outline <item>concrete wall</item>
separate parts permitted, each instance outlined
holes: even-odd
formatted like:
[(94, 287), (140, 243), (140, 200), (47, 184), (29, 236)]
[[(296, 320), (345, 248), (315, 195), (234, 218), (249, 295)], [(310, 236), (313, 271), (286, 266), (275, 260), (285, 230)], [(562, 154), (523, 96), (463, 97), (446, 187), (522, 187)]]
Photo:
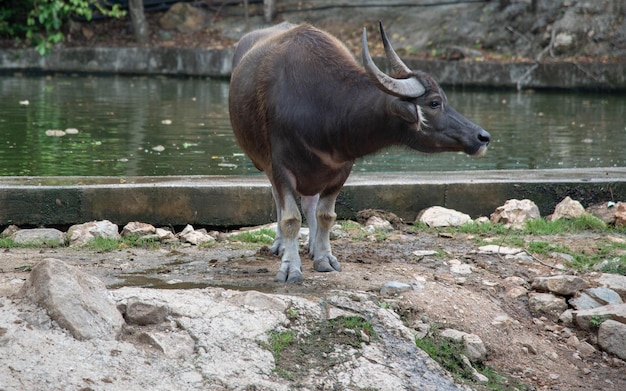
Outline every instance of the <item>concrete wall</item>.
[[(20, 226), (67, 225), (94, 220), (107, 219), (121, 225), (131, 221), (140, 221), (158, 225), (181, 225), (190, 224), (221, 227), (234, 226), (250, 226), (268, 223), (274, 221), (275, 209), (268, 180), (261, 176), (245, 177), (172, 177), (128, 178), (124, 184), (117, 178), (74, 178), (10, 177), (0, 178), (0, 226), (15, 224)], [(371, 208), (392, 212), (411, 223), (422, 209), (437, 205), (459, 210), (474, 217), (488, 216), (508, 199), (532, 199), (539, 207), (543, 216), (552, 213), (555, 205), (568, 195), (586, 205), (613, 200), (626, 200), (626, 168), (614, 169), (501, 171), (426, 173), (410, 176), (397, 174), (375, 175), (355, 175), (351, 177), (339, 196), (336, 209), (340, 219), (353, 218), (359, 210)]]
[[(18, 50), (14, 49), (0, 50), (0, 72), (22, 71), (103, 73), (229, 77), (231, 72), (232, 49), (150, 48), (68, 48), (66, 49), (54, 49), (49, 56), (42, 57), (33, 49)], [(425, 60), (407, 58), (406, 62), (409, 67), (423, 70), (432, 74), (441, 84), (448, 85), (513, 88), (587, 89), (626, 91), (626, 63), (592, 63), (586, 64), (566, 62), (536, 64), (530, 63), (514, 63)], [(379, 66), (384, 70), (385, 63), (383, 59), (376, 59)]]

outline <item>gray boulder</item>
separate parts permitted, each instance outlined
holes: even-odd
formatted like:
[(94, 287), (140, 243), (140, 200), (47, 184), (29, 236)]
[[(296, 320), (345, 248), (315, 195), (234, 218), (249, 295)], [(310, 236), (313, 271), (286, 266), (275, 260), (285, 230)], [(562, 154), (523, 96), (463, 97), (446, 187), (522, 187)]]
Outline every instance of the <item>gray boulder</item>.
[(27, 281), (20, 290), (18, 296), (30, 300), (47, 311), (50, 317), (62, 327), (68, 330), (76, 339), (83, 340), (96, 338), (101, 339), (115, 339), (121, 331), (124, 320), (102, 282), (96, 278), (68, 265), (60, 260), (52, 258), (46, 258), (34, 267)]

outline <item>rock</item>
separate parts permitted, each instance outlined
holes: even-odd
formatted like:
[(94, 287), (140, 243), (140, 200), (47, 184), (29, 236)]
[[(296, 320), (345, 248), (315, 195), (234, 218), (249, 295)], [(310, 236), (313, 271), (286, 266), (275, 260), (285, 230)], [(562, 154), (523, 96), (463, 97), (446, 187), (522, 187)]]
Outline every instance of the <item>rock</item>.
[(607, 352), (615, 355), (622, 359), (626, 359), (626, 324), (611, 320), (606, 320), (599, 326), (598, 333), (598, 343), (603, 350)]
[(394, 229), (392, 225), (389, 221), (382, 218), (378, 216), (372, 216), (366, 221), (365, 225), (365, 229), (369, 231), (369, 227), (375, 231), (393, 231)]
[(195, 7), (188, 3), (184, 3), (175, 3), (159, 20), (159, 24), (163, 29), (170, 30), (176, 29), (177, 30), (184, 33), (189, 33), (197, 31), (204, 27), (206, 16), (204, 12), (200, 9)]
[(497, 245), (485, 245), (478, 248), (479, 253), (488, 254), (512, 255), (516, 255), (520, 253), (524, 252), (524, 249), (518, 248), (508, 247)]
[(626, 299), (626, 276), (616, 274), (606, 273), (601, 273), (598, 277), (594, 278), (594, 282), (601, 286), (609, 288), (615, 291), (620, 295), (622, 299)]
[(467, 357), (473, 362), (482, 362), (486, 358), (487, 352), (486, 346), (478, 335), (467, 333), (453, 329), (444, 329), (441, 333), (441, 337), (455, 341), (463, 341)]
[(615, 209), (616, 204), (612, 202), (605, 202), (603, 203), (597, 204), (589, 206), (586, 210), (587, 213), (591, 214), (596, 217), (600, 218), (603, 222), (609, 225), (615, 225), (615, 215), (616, 207)]
[(571, 327), (574, 326), (573, 314), (573, 310), (571, 309), (567, 309), (559, 316), (558, 321), (562, 324), (567, 327)]
[(391, 281), (384, 284), (380, 291), (381, 295), (386, 296), (392, 296), (397, 295), (410, 290), (414, 289), (411, 284), (404, 283), (396, 281)]
[(107, 220), (100, 221), (94, 221), (82, 224), (74, 225), (69, 228), (66, 234), (67, 240), (70, 246), (78, 246), (83, 245), (96, 238), (104, 238), (108, 239), (119, 240), (121, 237), (118, 231), (118, 226)]
[(103, 283), (95, 277), (88, 275), (58, 259), (46, 258), (34, 267), (27, 281), (19, 292), (19, 297), (27, 298), (46, 310), (51, 318), (57, 322), (60, 326), (69, 330), (74, 337), (79, 340), (94, 339), (115, 339), (120, 332), (124, 321), (114, 302), (109, 295)]
[(178, 240), (173, 232), (168, 229), (160, 228), (155, 228), (155, 233), (160, 241), (163, 242), (171, 242), (176, 241)]
[(497, 223), (504, 224), (505, 227), (510, 227), (514, 229), (523, 229), (528, 220), (540, 218), (540, 213), (536, 204), (530, 200), (526, 199), (520, 200), (512, 199), (506, 201), (505, 204), (497, 208), (495, 212), (491, 214), (490, 219), (492, 223), (497, 224)]
[(596, 328), (600, 322), (611, 319), (622, 323), (626, 323), (626, 304), (617, 304), (613, 305), (610, 305), (589, 309), (573, 311), (574, 323), (580, 328), (584, 330), (590, 330)]
[(578, 296), (571, 299), (568, 302), (571, 306), (578, 310), (596, 308), (606, 305), (617, 304), (622, 304), (623, 302), (618, 293), (606, 287), (598, 287), (596, 288), (590, 288), (583, 291)]
[(622, 226), (626, 226), (626, 203), (622, 202), (618, 202), (615, 207), (615, 220), (614, 225), (618, 227)]
[(142, 333), (138, 336), (138, 340), (151, 346), (162, 352), (166, 357), (176, 359), (190, 357), (194, 352), (195, 342), (188, 332), (184, 331), (180, 332), (169, 332), (147, 331)]
[(144, 325), (159, 324), (163, 322), (168, 314), (167, 306), (155, 303), (148, 302), (133, 298), (134, 299), (129, 299), (124, 308), (124, 316), (128, 324)]
[(286, 311), (288, 307), (287, 303), (278, 297), (260, 292), (254, 291), (248, 291), (246, 292), (242, 292), (238, 295), (233, 296), (230, 301), (235, 304), (249, 306), (260, 309), (274, 310), (280, 312)]
[(550, 293), (541, 293), (531, 292), (529, 295), (528, 305), (531, 313), (535, 316), (545, 316), (550, 319), (557, 320), (563, 311), (567, 310), (567, 304), (564, 298), (556, 296)]
[(65, 240), (65, 234), (57, 229), (49, 228), (35, 228), (33, 229), (24, 229), (16, 231), (12, 236), (12, 239), (18, 244), (42, 245), (45, 244), (64, 244)]
[(478, 372), (472, 365), (470, 360), (467, 356), (463, 355), (461, 355), (461, 359), (465, 367), (470, 370), (475, 381), (482, 383), (486, 383), (490, 380), (489, 379), (488, 377)]
[(420, 222), (426, 223), (430, 227), (437, 227), (458, 226), (473, 221), (469, 215), (450, 209), (438, 206), (434, 206), (429, 208), (428, 208), (420, 213), (417, 219)]
[(18, 226), (14, 225), (9, 225), (8, 227), (4, 229), (0, 235), (0, 237), (12, 237), (16, 232), (20, 230), (20, 229)]
[(585, 213), (585, 209), (579, 201), (572, 200), (568, 195), (560, 203), (556, 205), (554, 212), (552, 215), (551, 220), (555, 221), (559, 219), (573, 219), (577, 218), (581, 216)]
[(414, 250), (412, 254), (418, 257), (422, 258), (426, 256), (432, 256), (437, 255), (437, 251), (431, 250)]
[(464, 263), (459, 262), (461, 261), (455, 260), (450, 260), (449, 262), (451, 266), (450, 267), (450, 272), (454, 274), (471, 274), (472, 270), (471, 265)]
[(572, 295), (581, 290), (587, 287), (587, 283), (580, 277), (571, 275), (556, 275), (558, 276), (542, 277), (536, 277), (531, 284), (531, 288), (539, 291), (556, 293), (556, 294), (568, 296)]
[(211, 236), (203, 229), (199, 230), (195, 230), (191, 225), (187, 225), (178, 235), (178, 236), (182, 242), (186, 242), (195, 245), (199, 245), (204, 243), (211, 242), (217, 240)]
[(136, 222), (130, 222), (126, 224), (122, 230), (121, 235), (123, 237), (132, 236), (141, 237), (156, 234), (156, 230), (154, 226), (146, 223)]

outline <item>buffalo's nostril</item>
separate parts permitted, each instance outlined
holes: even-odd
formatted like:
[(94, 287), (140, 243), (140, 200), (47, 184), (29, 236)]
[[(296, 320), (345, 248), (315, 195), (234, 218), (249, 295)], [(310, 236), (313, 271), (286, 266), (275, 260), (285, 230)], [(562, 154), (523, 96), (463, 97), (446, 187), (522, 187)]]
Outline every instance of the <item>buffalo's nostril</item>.
[(487, 131), (483, 130), (479, 133), (478, 138), (481, 142), (488, 144), (489, 143), (491, 138), (490, 134)]

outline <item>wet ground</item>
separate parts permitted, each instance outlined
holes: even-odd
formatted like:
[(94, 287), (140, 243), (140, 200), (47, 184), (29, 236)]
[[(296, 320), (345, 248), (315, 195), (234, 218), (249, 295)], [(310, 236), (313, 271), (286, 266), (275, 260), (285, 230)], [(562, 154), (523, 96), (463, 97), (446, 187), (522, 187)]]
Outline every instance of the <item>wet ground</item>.
[[(206, 247), (175, 245), (159, 245), (143, 248), (121, 248), (111, 251), (67, 248), (35, 249), (13, 248), (0, 253), (1, 266), (0, 281), (5, 283), (27, 278), (28, 266), (48, 257), (58, 258), (102, 279), (111, 290), (125, 285), (164, 289), (171, 288), (196, 288), (210, 286), (314, 297), (324, 297), (330, 290), (339, 289), (379, 293), (384, 283), (391, 281), (414, 283), (419, 289), (393, 297), (380, 296), (380, 300), (395, 309), (410, 327), (425, 320), (440, 327), (452, 327), (479, 335), (488, 346), (489, 354), (487, 363), (498, 372), (527, 385), (529, 389), (596, 390), (626, 390), (626, 374), (623, 361), (604, 355), (597, 350), (583, 356), (565, 341), (573, 333), (582, 341), (594, 342), (594, 336), (566, 329), (546, 319), (538, 320), (529, 313), (526, 294), (516, 297), (510, 294), (513, 288), (527, 289), (533, 277), (563, 272), (557, 268), (566, 267), (562, 259), (547, 257), (520, 259), (506, 259), (498, 255), (478, 253), (477, 248), (490, 238), (454, 232), (442, 232), (405, 226), (392, 232), (369, 235), (360, 230), (348, 231), (350, 236), (333, 240), (334, 253), (342, 261), (343, 273), (314, 273), (311, 261), (304, 260), (304, 281), (300, 284), (280, 284), (273, 281), (280, 262), (264, 245), (223, 240)], [(561, 245), (576, 251), (595, 251), (607, 235), (591, 233), (525, 238), (526, 242), (539, 240)], [(452, 272), (451, 266), (455, 264), (468, 264), (470, 269), (465, 273)], [(420, 255), (416, 251), (433, 250), (435, 255)], [(616, 234), (612, 240), (626, 240), (626, 235)], [(508, 316), (503, 324), (494, 320), (504, 315)]]

